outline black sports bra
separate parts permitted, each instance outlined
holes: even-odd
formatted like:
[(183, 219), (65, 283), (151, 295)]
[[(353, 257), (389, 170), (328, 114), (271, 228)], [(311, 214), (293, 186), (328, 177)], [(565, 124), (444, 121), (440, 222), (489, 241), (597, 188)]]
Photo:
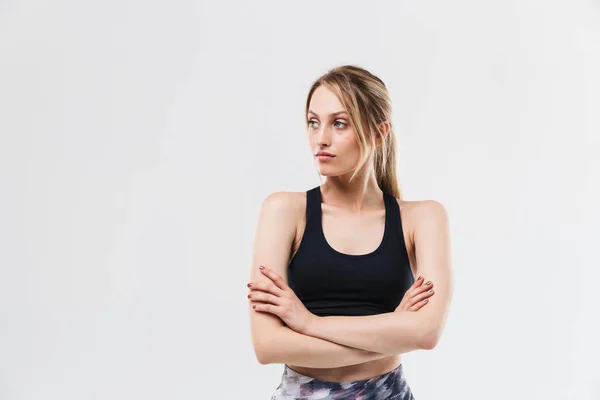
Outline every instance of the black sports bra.
[(325, 238), (322, 227), (321, 190), (318, 186), (307, 191), (306, 218), (306, 227), (297, 252), (290, 261), (288, 268), (288, 284), (310, 312), (320, 316), (343, 315), (352, 316), (371, 315), (389, 312), (393, 312), (414, 280), (404, 239), (400, 214), (400, 208), (394, 196), (384, 191), (385, 215), (385, 227), (382, 241), (375, 250), (367, 254), (353, 255), (341, 253), (330, 246)]

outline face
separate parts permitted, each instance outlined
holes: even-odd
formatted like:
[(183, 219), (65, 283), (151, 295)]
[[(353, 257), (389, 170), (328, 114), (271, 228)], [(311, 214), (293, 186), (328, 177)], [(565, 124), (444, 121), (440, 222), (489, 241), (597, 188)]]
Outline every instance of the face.
[[(360, 156), (360, 150), (356, 141), (354, 128), (350, 125), (349, 115), (344, 110), (343, 106), (334, 93), (324, 86), (320, 86), (313, 93), (309, 106), (309, 111), (307, 115), (308, 126), (307, 131), (309, 144), (318, 169), (322, 176), (338, 176), (352, 173), (357, 166)], [(319, 152), (325, 152), (332, 155), (318, 155)]]

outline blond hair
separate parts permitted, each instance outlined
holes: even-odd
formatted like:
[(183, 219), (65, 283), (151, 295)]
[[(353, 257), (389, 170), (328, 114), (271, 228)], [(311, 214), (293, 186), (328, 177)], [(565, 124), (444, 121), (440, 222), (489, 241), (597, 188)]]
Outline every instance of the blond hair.
[[(340, 101), (348, 114), (356, 134), (356, 138), (360, 151), (360, 158), (357, 168), (350, 179), (352, 180), (356, 174), (367, 161), (371, 151), (375, 148), (374, 155), (374, 164), (377, 182), (381, 190), (392, 194), (396, 198), (401, 199), (401, 193), (397, 178), (396, 167), (396, 139), (392, 119), (391, 100), (387, 88), (381, 79), (362, 68), (355, 65), (344, 65), (332, 69), (317, 79), (311, 87), (307, 96), (305, 114), (308, 128), (308, 111), (313, 92), (322, 85), (332, 91)], [(382, 134), (379, 124), (387, 121), (391, 127), (386, 139), (382, 141)], [(381, 146), (376, 146), (376, 138), (381, 139)]]

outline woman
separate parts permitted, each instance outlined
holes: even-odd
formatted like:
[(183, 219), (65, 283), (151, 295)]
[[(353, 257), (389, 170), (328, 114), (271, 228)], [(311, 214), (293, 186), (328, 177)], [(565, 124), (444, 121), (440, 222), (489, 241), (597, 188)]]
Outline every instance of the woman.
[(283, 376), (271, 399), (414, 399), (404, 375), (400, 354), (419, 349), (433, 349), (437, 344), (446, 321), (453, 290), (448, 219), (445, 209), (438, 201), (401, 201), (396, 175), (395, 138), (392, 125), (391, 103), (387, 89), (381, 80), (364, 69), (354, 66), (343, 66), (331, 70), (316, 81), (309, 91), (305, 110), (308, 140), (319, 174), (327, 177), (324, 184), (303, 192), (275, 192), (263, 201), (255, 236), (248, 295), (252, 340), (257, 359), (261, 364), (284, 363)]

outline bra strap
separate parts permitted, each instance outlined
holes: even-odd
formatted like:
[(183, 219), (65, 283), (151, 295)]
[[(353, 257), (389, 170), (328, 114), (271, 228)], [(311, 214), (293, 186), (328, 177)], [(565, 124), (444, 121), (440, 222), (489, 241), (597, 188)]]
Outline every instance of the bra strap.
[(318, 229), (320, 228), (321, 218), (321, 202), (320, 187), (318, 186), (306, 191), (306, 224), (305, 233), (313, 234), (318, 233)]
[(390, 228), (390, 233), (392, 233), (396, 240), (398, 240), (402, 249), (405, 249), (405, 243), (401, 217), (400, 207), (396, 198), (392, 194), (385, 192), (386, 201), (388, 202), (388, 217), (386, 217), (388, 223)]

